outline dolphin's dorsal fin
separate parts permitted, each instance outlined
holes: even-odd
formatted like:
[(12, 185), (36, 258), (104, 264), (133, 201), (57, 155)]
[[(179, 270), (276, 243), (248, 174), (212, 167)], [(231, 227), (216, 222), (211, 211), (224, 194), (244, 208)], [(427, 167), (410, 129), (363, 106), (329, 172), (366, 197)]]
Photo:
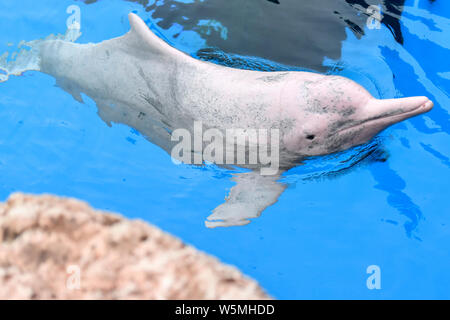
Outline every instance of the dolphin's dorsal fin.
[(139, 42), (135, 44), (142, 47), (145, 45), (146, 50), (155, 54), (167, 55), (171, 55), (175, 57), (182, 58), (191, 58), (191, 57), (171, 46), (166, 42), (153, 33), (142, 19), (134, 13), (130, 13), (128, 16), (131, 28), (131, 29), (128, 35), (133, 37), (137, 41)]

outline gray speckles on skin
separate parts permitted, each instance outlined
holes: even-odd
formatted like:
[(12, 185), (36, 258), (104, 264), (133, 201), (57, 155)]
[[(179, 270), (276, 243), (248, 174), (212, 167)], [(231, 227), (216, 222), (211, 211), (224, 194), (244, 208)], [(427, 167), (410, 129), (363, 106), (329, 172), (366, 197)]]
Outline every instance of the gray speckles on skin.
[(287, 73), (281, 73), (276, 75), (264, 76), (257, 79), (267, 83), (277, 82), (283, 79), (289, 73), (285, 72)]
[(143, 120), (145, 118), (146, 114), (143, 112), (139, 112), (138, 117), (139, 120)]
[(153, 98), (148, 94), (141, 94), (141, 97), (152, 107), (156, 110), (162, 115), (164, 115), (164, 108), (161, 102)]
[[(177, 76), (179, 73), (179, 66), (178, 62), (175, 61), (171, 66), (172, 68), (170, 72), (169, 73), (169, 79), (170, 86), (169, 84), (170, 95), (173, 105), (175, 109), (179, 109), (181, 105), (179, 99), (178, 100), (178, 95), (180, 92), (178, 85)], [(182, 92), (181, 95), (183, 94)]]
[(320, 99), (311, 99), (307, 101), (308, 105), (308, 107), (304, 109), (309, 112), (319, 114), (323, 114), (331, 112), (333, 112), (333, 108), (331, 108), (327, 105), (323, 105), (319, 100)]
[(172, 126), (163, 119), (161, 119), (161, 122), (167, 129), (172, 130), (173, 130)]
[(331, 128), (330, 127), (330, 132), (332, 133), (337, 131), (338, 129), (342, 131), (343, 130), (363, 124), (368, 122), (390, 117), (390, 116), (394, 116), (400, 114), (404, 112), (403, 109), (399, 109), (391, 111), (380, 114), (375, 117), (368, 118), (359, 120), (354, 120), (348, 119), (335, 122)]
[(349, 119), (342, 119), (333, 123), (329, 129), (330, 136), (334, 135), (334, 132), (335, 134), (337, 130), (341, 130), (344, 128), (352, 127), (353, 126), (358, 124), (357, 122)]
[(152, 84), (150, 80), (145, 74), (143, 70), (140, 66), (137, 66), (138, 73), (140, 77), (144, 80), (147, 88), (148, 88), (148, 92), (142, 93), (140, 93), (140, 95), (145, 102), (150, 106), (154, 108), (158, 113), (162, 115), (166, 115), (164, 106), (160, 101), (161, 100), (154, 90), (152, 86)]
[(337, 151), (342, 149), (342, 146), (349, 145), (351, 145), (353, 140), (354, 140), (354, 137), (360, 135), (365, 129), (365, 125), (354, 130), (351, 130), (342, 134), (332, 136), (328, 143), (326, 147), (327, 152), (329, 153), (333, 153)]
[(356, 110), (354, 107), (349, 107), (345, 108), (339, 111), (339, 114), (344, 117), (348, 117), (354, 114), (355, 114)]
[(346, 95), (342, 88), (342, 79), (338, 77), (331, 77), (331, 81), (328, 82), (328, 87), (329, 91), (333, 92), (335, 97), (334, 105), (335, 104), (339, 104), (343, 105), (348, 104), (352, 104), (352, 99), (350, 96)]
[(281, 130), (279, 131), (285, 132), (290, 131), (294, 128), (295, 124), (295, 119), (284, 119), (279, 122), (278, 127)]
[(336, 80), (327, 83), (328, 90), (334, 93), (334, 98), (327, 102), (326, 104), (321, 97), (317, 95), (317, 91), (323, 90), (323, 86), (321, 81), (305, 81), (301, 89), (301, 96), (306, 102), (307, 107), (304, 110), (314, 114), (338, 114), (345, 117), (351, 116), (355, 111), (353, 107), (344, 108), (343, 110), (335, 106), (342, 105), (351, 104), (351, 98), (345, 96), (340, 84), (340, 79), (336, 78)]

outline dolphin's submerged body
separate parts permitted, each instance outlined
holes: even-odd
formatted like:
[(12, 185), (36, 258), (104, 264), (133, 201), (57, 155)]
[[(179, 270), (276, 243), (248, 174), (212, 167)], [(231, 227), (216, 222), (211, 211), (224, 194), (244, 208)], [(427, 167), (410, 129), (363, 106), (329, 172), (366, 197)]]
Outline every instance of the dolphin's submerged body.
[(194, 133), (195, 122), (201, 122), (205, 128), (214, 128), (224, 132), (228, 129), (275, 129), (279, 131), (279, 168), (274, 175), (261, 175), (257, 166), (246, 166), (253, 171), (234, 175), (233, 180), (238, 183), (231, 190), (226, 202), (215, 209), (206, 224), (210, 227), (247, 224), (250, 218), (257, 217), (264, 209), (277, 201), (285, 186), (277, 182), (282, 172), (296, 166), (305, 157), (334, 153), (366, 142), (388, 126), (431, 109), (434, 104), (425, 97), (382, 100), (375, 99), (361, 86), (349, 79), (306, 72), (264, 72), (233, 69), (194, 59), (172, 47), (153, 34), (143, 21), (136, 15), (130, 14), (131, 31), (124, 36), (96, 44), (77, 44), (60, 40), (47, 40), (39, 44), (39, 70), (56, 78), (57, 84), (81, 103), (83, 92), (97, 103), (99, 116), (107, 123), (123, 123), (138, 130), (151, 141), (170, 153), (177, 142), (172, 139), (172, 132), (180, 127)]

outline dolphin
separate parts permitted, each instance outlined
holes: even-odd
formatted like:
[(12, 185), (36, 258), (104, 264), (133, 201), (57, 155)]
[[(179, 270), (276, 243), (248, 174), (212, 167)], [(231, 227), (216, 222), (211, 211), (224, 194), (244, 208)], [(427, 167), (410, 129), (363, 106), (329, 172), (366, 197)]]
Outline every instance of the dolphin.
[(331, 154), (365, 143), (389, 126), (432, 109), (434, 103), (425, 96), (379, 100), (357, 83), (344, 77), (307, 72), (263, 72), (230, 68), (198, 60), (174, 48), (155, 35), (137, 15), (129, 13), (131, 30), (123, 36), (96, 44), (78, 44), (58, 39), (41, 41), (38, 45), (39, 61), (38, 70), (55, 78), (58, 85), (73, 96), (78, 101), (82, 102), (82, 92), (93, 99), (98, 107), (98, 114), (109, 126), (112, 122), (125, 124), (138, 130), (150, 141), (171, 154), (176, 143), (173, 138), (174, 131), (182, 127), (195, 135), (195, 122), (200, 121), (205, 128), (214, 128), (219, 131), (239, 128), (243, 129), (262, 128), (279, 130), (279, 166), (273, 175), (261, 175), (257, 166), (247, 166), (251, 171), (237, 173), (232, 178), (236, 182), (225, 202), (215, 209), (206, 222), (207, 227), (242, 225), (249, 223), (250, 218), (258, 217), (264, 209), (276, 202), (287, 186), (278, 182), (282, 173), (299, 164), (307, 157)]

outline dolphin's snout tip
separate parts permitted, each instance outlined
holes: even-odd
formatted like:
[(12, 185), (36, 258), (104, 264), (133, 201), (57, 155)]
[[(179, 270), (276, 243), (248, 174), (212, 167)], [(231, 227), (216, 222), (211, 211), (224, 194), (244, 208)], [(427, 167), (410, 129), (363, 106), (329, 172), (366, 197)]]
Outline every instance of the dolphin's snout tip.
[(409, 117), (426, 113), (430, 111), (433, 108), (434, 104), (429, 98), (425, 97), (418, 97), (420, 100), (415, 103), (417, 103), (415, 108), (412, 110), (406, 113), (407, 114), (409, 114)]
[(431, 110), (434, 106), (434, 105), (433, 101), (429, 100), (423, 104), (422, 107), (425, 113), (426, 112), (427, 112)]
[(405, 107), (404, 109), (406, 114), (418, 115), (429, 111), (433, 108), (434, 104), (428, 97), (424, 96), (419, 96), (421, 97), (415, 97), (402, 99), (398, 99), (405, 102)]

